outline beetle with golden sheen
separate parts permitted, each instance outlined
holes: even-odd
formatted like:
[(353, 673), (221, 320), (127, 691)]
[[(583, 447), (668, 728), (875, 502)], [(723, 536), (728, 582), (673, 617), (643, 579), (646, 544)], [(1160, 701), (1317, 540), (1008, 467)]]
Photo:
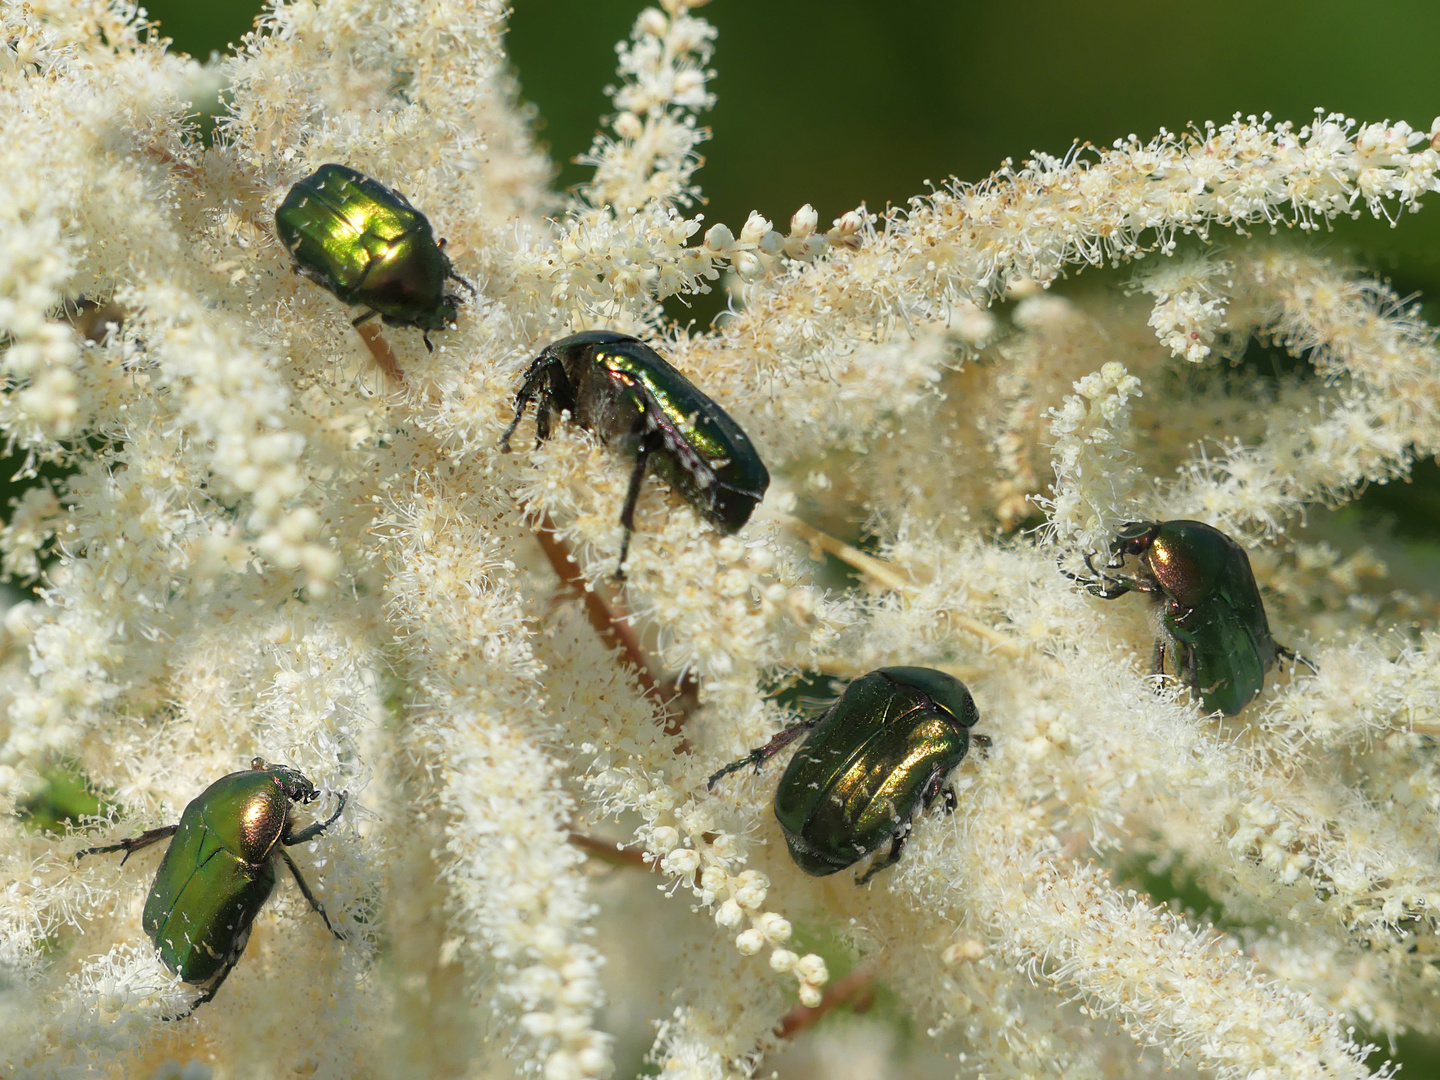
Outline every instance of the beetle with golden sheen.
[(980, 719), (968, 687), (952, 676), (934, 669), (904, 666), (878, 669), (852, 681), (836, 704), (816, 716), (786, 727), (765, 745), (714, 773), (707, 782), (710, 788), (726, 776), (749, 765), (759, 767), (803, 733), (809, 736), (789, 763), (777, 786), (773, 807), (794, 863), (807, 874), (824, 877), (847, 867), (889, 842), (889, 851), (874, 860), (857, 882), (861, 884), (899, 859), (915, 813), (942, 797), (947, 812), (955, 810), (958, 798), (945, 780), (967, 755), (971, 742), (986, 748), (989, 737), (969, 731)]
[(475, 295), (474, 287), (456, 275), (426, 216), (412, 206), (402, 194), (347, 166), (330, 163), (294, 184), (275, 214), (276, 234), (294, 259), (294, 269), (349, 304), (370, 308), (352, 322), (357, 325), (378, 314), (386, 325), (422, 328), (426, 348), (433, 350), (427, 334), (449, 327), (456, 320), (459, 297), (444, 290), (447, 279), (457, 281)]
[[(1156, 640), (1154, 670), (1163, 674), (1167, 654), (1172, 654), (1177, 676), (1199, 696), (1206, 708), (1228, 715), (1239, 713), (1262, 690), (1265, 676), (1278, 657), (1311, 663), (1272, 639), (1264, 606), (1246, 552), (1234, 539), (1204, 522), (1180, 519), (1162, 522), (1144, 521), (1126, 523), (1111, 543), (1110, 558), (1104, 569), (1096, 569), (1087, 555), (1091, 578), (1077, 578), (1092, 595), (1111, 600), (1134, 590), (1151, 595), (1161, 607), (1161, 621), (1168, 637)], [(1138, 559), (1134, 573), (1122, 570), (1126, 557)]]
[(253, 921), (276, 884), (276, 861), (285, 862), (306, 900), (336, 938), (344, 941), (285, 849), (320, 836), (338, 819), (346, 804), (346, 793), (339, 794), (339, 804), (329, 819), (296, 829), (292, 817), (292, 806), (312, 802), (320, 795), (311, 782), (294, 768), (269, 764), (257, 756), (251, 769), (229, 774), (214, 782), (186, 806), (179, 823), (154, 829), (118, 843), (81, 850), (76, 857), (124, 850), (123, 863), (132, 853), (173, 836), (158, 869), (142, 914), (142, 927), (155, 944), (162, 963), (182, 979), (205, 989), (187, 1011), (213, 999), (246, 947)]

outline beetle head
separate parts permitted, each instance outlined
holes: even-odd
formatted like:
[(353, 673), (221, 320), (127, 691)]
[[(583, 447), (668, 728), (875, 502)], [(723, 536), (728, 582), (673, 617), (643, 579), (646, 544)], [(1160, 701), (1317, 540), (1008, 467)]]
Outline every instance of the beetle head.
[(1160, 523), (1152, 521), (1129, 522), (1122, 526), (1111, 543), (1111, 556), (1140, 555), (1151, 546), (1160, 528)]
[(318, 798), (319, 793), (310, 780), (297, 770), (286, 766), (266, 763), (263, 758), (257, 757), (252, 760), (252, 768), (270, 773), (276, 784), (280, 786), (289, 800), (293, 803), (307, 804)]

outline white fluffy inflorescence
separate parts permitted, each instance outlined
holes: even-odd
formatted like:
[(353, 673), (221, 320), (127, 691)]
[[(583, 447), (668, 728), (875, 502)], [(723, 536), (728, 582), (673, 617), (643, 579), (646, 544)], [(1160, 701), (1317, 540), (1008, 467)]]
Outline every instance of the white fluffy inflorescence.
[[(954, 182), (879, 216), (859, 206), (825, 226), (814, 207), (724, 225), (693, 216), (716, 33), (681, 0), (642, 10), (620, 51), (614, 115), (591, 149), (592, 178), (565, 201), (551, 189), (502, 47), (506, 5), (492, 0), (278, 2), (235, 54), (204, 65), (171, 54), (131, 5), (81, 0), (0, 6), (0, 425), (31, 468), (54, 467), (15, 503), (0, 534), (0, 567), (36, 593), (5, 613), (0, 654), (0, 1072), (9, 1077), (523, 1075), (580, 1080), (652, 1063), (662, 1077), (729, 1078), (767, 1071), (784, 1038), (885, 985), (892, 1017), (818, 1029), (819, 1059), (886, 1070), (904, 1030), (980, 1075), (1368, 1076), (1372, 1039), (1439, 1028), (1439, 599), (1430, 576), (1327, 510), (1440, 450), (1440, 356), (1433, 331), (1383, 285), (1326, 257), (1248, 235), (1362, 212), (1396, 218), (1437, 187), (1437, 133), (1321, 115), (1304, 128), (1253, 117), (1007, 167), (977, 186)], [(865, 886), (797, 871), (769, 808), (783, 759), (708, 787), (707, 778), (810, 710), (797, 688), (893, 665), (933, 665), (969, 683), (989, 742), (951, 775), (959, 807), (917, 815), (901, 860)], [(219, 996), (188, 1019), (167, 1021), (198, 993), (164, 969), (139, 916), (162, 845), (121, 860), (76, 851), (173, 821), (201, 789), (258, 755), (295, 766), (347, 809), (330, 833), (293, 852), (346, 939), (338, 943), (283, 879)], [(643, 336), (745, 427), (773, 478), (750, 523), (726, 538), (653, 475), (642, 488), (624, 589), (611, 584), (630, 469), (623, 457), (565, 421), (533, 450), (529, 422), (499, 451), (523, 366), (556, 337), (602, 326)], [(1317, 670), (1278, 665), (1238, 718), (1208, 716), (1194, 693), (1151, 672), (1152, 606), (1087, 596), (1070, 577), (1129, 520), (1200, 517), (1247, 547), (1277, 636)], [(410, 329), (351, 331), (352, 310), (292, 271), (270, 222), (291, 184), (332, 160), (374, 176), (425, 210), (461, 274), (480, 288), (428, 352)], [(724, 273), (730, 311), (704, 333), (664, 321), (659, 300), (718, 288)], [(67, 781), (88, 784), (101, 810), (66, 833), (43, 832), (40, 810)], [(1129, 294), (1044, 291), (1069, 271), (1143, 260)], [(652, 670), (640, 673), (584, 620), (599, 604), (623, 619)], [(1204, 890), (1223, 927), (1138, 891), (1141, 878)], [(1306, 362), (1284, 378), (1231, 364), (1253, 339)], [(199, 138), (190, 101), (223, 85), (227, 104), (212, 146)], [(823, 568), (826, 551), (860, 571), (857, 581)]]

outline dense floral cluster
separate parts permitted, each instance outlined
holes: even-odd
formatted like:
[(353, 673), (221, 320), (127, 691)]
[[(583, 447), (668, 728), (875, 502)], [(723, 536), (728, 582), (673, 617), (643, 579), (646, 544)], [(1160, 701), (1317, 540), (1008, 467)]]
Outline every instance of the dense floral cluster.
[[(15, 505), (0, 536), (4, 572), (40, 590), (4, 616), (0, 673), (0, 1072), (12, 1077), (234, 1075), (534, 1075), (577, 1080), (648, 1061), (667, 1079), (745, 1076), (838, 995), (883, 982), (936, 1058), (970, 1075), (1371, 1076), (1364, 1038), (1439, 1027), (1440, 873), (1433, 840), (1440, 815), (1440, 595), (1395, 587), (1372, 550), (1298, 532), (1299, 523), (1440, 451), (1440, 355), (1433, 332), (1382, 285), (1309, 250), (1248, 236), (1361, 212), (1394, 217), (1440, 186), (1440, 131), (1322, 116), (1302, 128), (1254, 117), (1006, 168), (978, 186), (955, 182), (894, 211), (709, 225), (691, 213), (715, 34), (684, 0), (639, 12), (588, 183), (562, 204), (507, 67), (499, 0), (276, 2), (236, 55), (201, 65), (166, 51), (135, 7), (105, 0), (37, 0), (0, 7), (0, 426), (33, 467), (60, 466)], [(859, 889), (850, 873), (810, 879), (792, 865), (768, 807), (778, 765), (708, 791), (707, 776), (792, 721), (796, 685), (897, 664), (932, 665), (968, 682), (992, 745), (954, 772), (959, 809), (920, 816), (902, 861)], [(347, 939), (338, 944), (283, 880), (217, 1001), (170, 1023), (195, 995), (157, 960), (138, 917), (159, 853), (73, 861), (79, 848), (173, 821), (202, 788), (258, 756), (290, 764), (350, 804), (332, 831), (295, 852)], [(750, 524), (726, 538), (656, 479), (644, 485), (624, 590), (610, 584), (630, 468), (583, 429), (561, 423), (542, 446), (501, 454), (520, 371), (547, 341), (600, 326), (646, 338), (745, 427), (774, 478)], [(1210, 521), (1249, 548), (1277, 638), (1302, 649), (1318, 671), (1278, 669), (1239, 717), (1210, 716), (1186, 687), (1151, 676), (1149, 606), (1088, 597), (1067, 574), (1129, 520), (1182, 517)], [(416, 331), (349, 327), (355, 312), (293, 271), (270, 223), (289, 186), (324, 162), (342, 162), (402, 192), (434, 222), (458, 271), (479, 289), (428, 353)], [(106, 817), (63, 836), (40, 831), (20, 813), (57, 773), (87, 778)], [(867, 1021), (817, 1030), (816, 1044), (871, 1076), (899, 1075), (893, 1029)], [(1140, 870), (1198, 884), (1226, 914), (1222, 930), (1132, 889)], [(732, 311), (704, 333), (665, 322), (659, 300), (725, 287)], [(1047, 291), (1069, 269), (1140, 261), (1126, 294)], [(1307, 373), (1278, 379), (1229, 364), (1254, 340), (1307, 360)], [(199, 139), (189, 104), (223, 86), (227, 107), (212, 145)], [(635, 639), (623, 654), (585, 620), (599, 599)]]

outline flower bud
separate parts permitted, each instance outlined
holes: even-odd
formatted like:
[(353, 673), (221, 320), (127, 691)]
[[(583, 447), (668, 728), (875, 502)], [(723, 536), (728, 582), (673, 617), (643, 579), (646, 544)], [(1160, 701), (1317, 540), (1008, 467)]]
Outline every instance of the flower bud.
[(628, 111), (622, 111), (617, 115), (612, 123), (613, 130), (623, 139), (632, 139), (637, 138), (643, 133), (643, 122), (635, 113)]
[(770, 968), (779, 973), (786, 973), (793, 969), (798, 958), (793, 951), (786, 949), (774, 949), (771, 954), (769, 960)]
[(740, 933), (735, 940), (737, 950), (743, 955), (749, 956), (757, 954), (764, 945), (764, 937), (758, 930), (751, 928)]
[(661, 869), (665, 872), (676, 876), (685, 877), (692, 875), (699, 866), (700, 858), (697, 852), (689, 848), (681, 848), (671, 852), (665, 856), (661, 863)]
[(739, 925), (744, 917), (744, 911), (732, 898), (723, 902), (715, 913), (715, 920), (718, 925), (727, 929)]
[(775, 563), (774, 555), (768, 547), (761, 546), (753, 549), (748, 553), (746, 561), (751, 570), (757, 573), (765, 573), (772, 569)]
[(608, 1077), (613, 1071), (614, 1066), (609, 1053), (604, 1047), (591, 1046), (583, 1049), (575, 1056), (585, 1077)]
[(772, 223), (757, 211), (752, 211), (742, 229), (740, 240), (742, 244), (753, 245), (758, 243), (764, 235), (772, 230)]
[(834, 229), (840, 238), (850, 237), (860, 232), (864, 224), (864, 218), (862, 214), (853, 210), (846, 213), (834, 221)]
[(953, 943), (942, 952), (942, 961), (948, 965), (953, 965), (965, 962), (973, 962), (983, 957), (986, 951), (984, 944), (977, 940), (969, 939)]
[(816, 954), (810, 953), (800, 958), (794, 965), (794, 974), (803, 982), (818, 986), (828, 981), (828, 970), (823, 958)]
[(583, 1080), (583, 1075), (578, 1061), (571, 1055), (563, 1051), (555, 1051), (546, 1058), (543, 1073), (544, 1080)]
[(535, 1038), (543, 1038), (554, 1033), (556, 1025), (554, 1014), (543, 1012), (530, 1012), (523, 1015), (520, 1019), (520, 1025), (527, 1034)]
[(706, 247), (712, 251), (722, 254), (728, 253), (734, 246), (735, 240), (731, 230), (724, 223), (718, 223), (709, 229), (705, 236), (704, 242)]
[(704, 73), (695, 69), (685, 69), (676, 74), (673, 84), (673, 90), (675, 97), (692, 94), (697, 90), (702, 89), (705, 83)]
[(741, 280), (747, 282), (752, 282), (761, 276), (763, 272), (763, 267), (759, 259), (752, 253), (742, 250), (733, 256), (732, 265)]
[(779, 944), (786, 941), (791, 937), (792, 928), (789, 921), (775, 912), (765, 912), (756, 921), (757, 926), (769, 941)]

